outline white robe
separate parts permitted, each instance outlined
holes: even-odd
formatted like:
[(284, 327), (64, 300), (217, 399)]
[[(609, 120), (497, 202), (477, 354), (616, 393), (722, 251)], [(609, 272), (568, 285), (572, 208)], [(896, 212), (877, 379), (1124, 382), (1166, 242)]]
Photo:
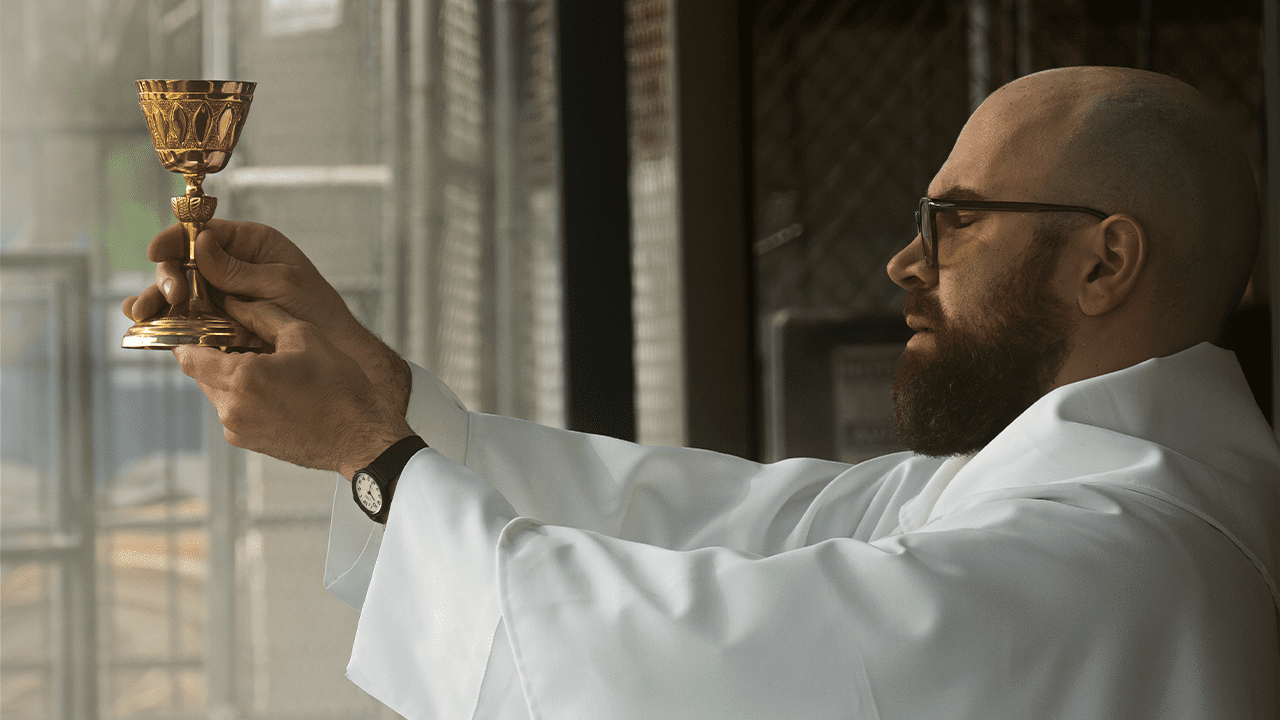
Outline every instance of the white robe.
[(901, 453), (850, 466), (825, 461), (790, 460), (764, 465), (695, 449), (653, 448), (465, 411), (439, 381), (415, 367), (409, 422), (432, 446), (412, 458), (400, 480), (385, 533), (356, 508), (344, 478), (337, 482), (326, 582), (331, 591), (362, 612), (347, 677), (407, 718), (915, 718), (1276, 718), (1280, 712), (1276, 577), (1280, 547), (1280, 447), (1253, 402), (1232, 353), (1207, 345), (1067, 386), (1043, 397), (973, 458), (931, 459)]

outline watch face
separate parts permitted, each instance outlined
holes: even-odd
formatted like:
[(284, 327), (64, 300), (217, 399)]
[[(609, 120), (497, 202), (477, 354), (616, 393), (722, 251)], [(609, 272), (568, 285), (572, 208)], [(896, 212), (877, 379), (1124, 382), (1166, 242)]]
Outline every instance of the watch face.
[(383, 502), (381, 491), (374, 479), (369, 473), (358, 472), (353, 479), (356, 495), (362, 505), (369, 513), (376, 514), (381, 510)]

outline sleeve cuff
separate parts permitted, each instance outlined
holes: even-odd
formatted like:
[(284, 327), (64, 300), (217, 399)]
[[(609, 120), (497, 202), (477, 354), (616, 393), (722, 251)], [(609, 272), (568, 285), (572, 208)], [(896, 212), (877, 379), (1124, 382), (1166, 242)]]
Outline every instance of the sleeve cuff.
[(411, 363), (412, 385), (406, 419), (411, 428), (434, 449), (446, 458), (460, 464), (465, 464), (468, 444), (469, 413), (454, 393), (441, 381), (428, 371)]
[[(371, 521), (352, 501), (349, 481), (340, 475), (335, 475), (335, 488), (324, 580), (326, 589), (357, 611), (361, 610), (381, 545), (384, 527)], [(441, 381), (424, 369), (409, 362), (412, 379), (411, 391), (406, 417), (410, 427), (441, 455), (460, 464), (465, 462), (470, 415), (455, 394)]]
[(340, 475), (335, 475), (335, 488), (324, 580), (326, 589), (357, 611), (361, 611), (383, 537), (384, 525), (372, 522), (352, 501), (349, 481)]

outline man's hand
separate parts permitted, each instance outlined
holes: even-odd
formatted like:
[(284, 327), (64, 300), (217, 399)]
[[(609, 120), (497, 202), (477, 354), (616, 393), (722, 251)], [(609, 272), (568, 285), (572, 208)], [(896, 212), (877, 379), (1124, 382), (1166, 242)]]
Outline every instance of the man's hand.
[[(408, 402), (410, 373), (404, 361), (355, 319), (335, 289), (324, 279), (307, 257), (287, 238), (269, 226), (253, 223), (211, 220), (196, 240), (196, 265), (212, 287), (231, 295), (269, 301), (292, 317), (310, 323), (320, 334), (361, 367), (378, 394), (403, 414)], [(136, 321), (149, 318), (185, 298), (188, 291), (181, 265), (186, 239), (182, 225), (176, 224), (159, 233), (148, 248), (148, 257), (157, 264), (156, 283), (137, 296), (126, 299), (121, 307), (125, 315)]]
[(229, 313), (275, 349), (269, 353), (224, 353), (212, 348), (181, 346), (173, 351), (184, 373), (195, 379), (217, 409), (228, 443), (306, 467), (337, 471), (349, 478), (393, 443), (413, 433), (405, 421), (403, 409), (394, 407), (378, 394), (361, 367), (326, 338), (313, 324), (297, 319), (270, 302), (244, 302), (230, 297), (225, 305)]

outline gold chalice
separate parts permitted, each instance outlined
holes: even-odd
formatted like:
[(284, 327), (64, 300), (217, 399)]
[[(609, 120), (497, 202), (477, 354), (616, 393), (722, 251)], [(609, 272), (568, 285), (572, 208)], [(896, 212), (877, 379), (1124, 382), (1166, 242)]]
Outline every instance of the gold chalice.
[(188, 299), (170, 307), (167, 313), (134, 324), (121, 341), (124, 348), (170, 349), (182, 345), (214, 346), (227, 351), (260, 349), (263, 342), (214, 304), (210, 297), (208, 284), (197, 269), (194, 254), (196, 236), (215, 213), (217, 198), (205, 194), (200, 186), (206, 174), (218, 172), (226, 166), (245, 122), (256, 82), (197, 80), (137, 80), (136, 85), (143, 114), (147, 121), (154, 146), (165, 169), (185, 175), (186, 194), (171, 199), (174, 215), (184, 226), (186, 238), (184, 264), (188, 286)]

